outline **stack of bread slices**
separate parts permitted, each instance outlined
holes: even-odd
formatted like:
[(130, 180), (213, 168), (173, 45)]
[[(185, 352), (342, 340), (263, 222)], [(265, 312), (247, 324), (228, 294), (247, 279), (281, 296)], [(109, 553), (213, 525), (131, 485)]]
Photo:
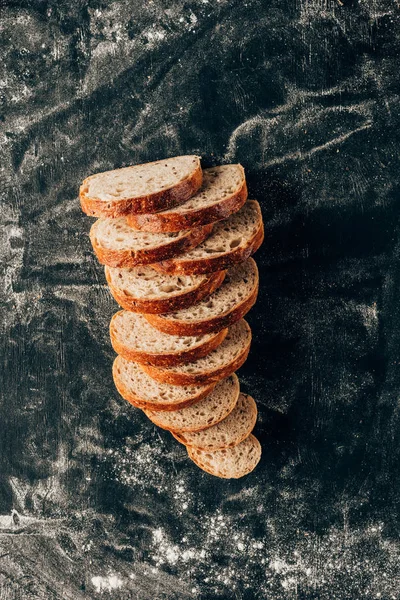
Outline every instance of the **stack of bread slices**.
[(186, 446), (190, 458), (204, 471), (223, 478), (239, 478), (252, 471), (260, 460), (261, 446), (252, 433), (257, 417), (257, 409), (253, 398), (241, 392), (236, 371), (248, 357), (252, 331), (243, 317), (255, 303), (258, 291), (258, 269), (251, 256), (261, 245), (264, 233), (259, 202), (248, 200), (244, 170), (240, 165), (230, 164), (202, 170), (198, 156), (181, 156), (96, 174), (85, 179), (80, 190), (81, 207), (85, 213), (98, 218), (91, 228), (90, 239), (98, 259), (105, 267), (105, 274), (111, 293), (122, 309), (113, 316), (110, 326), (111, 343), (118, 355), (113, 366), (114, 383), (122, 397), (143, 411), (153, 423), (171, 432), (176, 439)]

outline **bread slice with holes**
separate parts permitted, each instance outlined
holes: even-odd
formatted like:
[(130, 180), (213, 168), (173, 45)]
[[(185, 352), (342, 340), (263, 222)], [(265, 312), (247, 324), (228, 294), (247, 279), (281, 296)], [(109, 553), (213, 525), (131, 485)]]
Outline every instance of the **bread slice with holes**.
[(195, 304), (216, 290), (223, 282), (226, 272), (224, 271), (213, 273), (209, 275), (184, 275), (172, 276), (159, 273), (149, 266), (129, 268), (119, 268), (105, 267), (105, 274), (111, 293), (119, 305), (129, 311), (144, 313), (155, 314), (178, 310)]
[(208, 354), (222, 342), (228, 333), (227, 329), (214, 333), (197, 336), (177, 336), (162, 333), (150, 325), (141, 314), (125, 311), (119, 311), (112, 317), (110, 325), (110, 334), (112, 346), (116, 352), (128, 360), (162, 367), (178, 365), (198, 359)]
[(203, 170), (203, 184), (196, 194), (183, 204), (177, 207), (153, 214), (136, 214), (128, 215), (127, 220), (130, 225), (139, 230), (151, 232), (175, 232), (204, 225), (224, 219), (240, 209), (247, 199), (247, 189), (244, 171), (242, 166), (238, 164), (229, 164)]
[(230, 327), (226, 336), (222, 343), (215, 349), (205, 356), (195, 361), (176, 366), (166, 367), (159, 367), (151, 365), (139, 365), (147, 374), (158, 381), (180, 386), (181, 385), (200, 385), (209, 382), (215, 382), (227, 377), (241, 367), (247, 358), (250, 349), (251, 341), (251, 330), (247, 322), (243, 319)]
[(176, 157), (99, 173), (85, 179), (80, 188), (80, 201), (82, 210), (90, 216), (114, 218), (132, 213), (151, 213), (168, 209), (186, 202), (200, 187), (202, 183), (202, 171), (199, 157), (190, 155)]
[[(257, 407), (255, 401), (251, 396), (241, 393), (235, 406), (231, 412), (222, 420), (205, 429), (197, 431), (173, 431), (172, 433), (175, 438), (184, 445), (194, 447), (206, 451), (213, 451), (236, 446), (249, 436), (254, 428), (257, 418)], [(203, 400), (192, 408), (196, 408), (206, 400)]]
[(181, 409), (197, 402), (212, 392), (216, 383), (210, 383), (206, 385), (190, 386), (174, 386), (157, 382), (141, 370), (135, 362), (129, 361), (118, 355), (113, 364), (113, 376), (114, 382), (118, 391), (122, 397), (133, 405), (139, 408), (149, 410), (168, 411)]
[(212, 231), (212, 224), (202, 227), (175, 233), (150, 233), (133, 230), (127, 223), (124, 217), (112, 219), (108, 218), (97, 220), (90, 229), (90, 239), (97, 258), (101, 264), (113, 267), (132, 267), (149, 264), (181, 254), (192, 249), (202, 242)]
[(147, 320), (155, 327), (163, 332), (174, 335), (201, 335), (223, 329), (232, 325), (242, 318), (253, 306), (257, 298), (259, 283), (259, 277), (256, 263), (251, 257), (245, 261), (229, 269), (221, 286), (209, 296), (205, 298), (195, 305), (173, 312), (156, 315), (144, 315)]
[(248, 474), (253, 471), (259, 462), (261, 457), (261, 446), (255, 435), (251, 434), (248, 437), (236, 446), (214, 451), (207, 451), (188, 446), (187, 451), (190, 459), (200, 468), (206, 472), (217, 477), (229, 479), (231, 478), (238, 479)]
[(264, 236), (263, 220), (259, 203), (253, 200), (248, 200), (240, 210), (225, 220), (215, 224), (212, 233), (200, 244), (195, 248), (181, 256), (157, 263), (153, 267), (161, 272), (172, 274), (200, 274), (228, 268), (245, 260), (257, 250), (263, 242)]
[(239, 381), (236, 375), (233, 374), (228, 378), (218, 383), (211, 393), (201, 400), (188, 407), (173, 411), (152, 411), (146, 410), (145, 413), (151, 421), (161, 428), (171, 431), (187, 432), (198, 431), (216, 424), (223, 419), (233, 411), (237, 403), (240, 391)]

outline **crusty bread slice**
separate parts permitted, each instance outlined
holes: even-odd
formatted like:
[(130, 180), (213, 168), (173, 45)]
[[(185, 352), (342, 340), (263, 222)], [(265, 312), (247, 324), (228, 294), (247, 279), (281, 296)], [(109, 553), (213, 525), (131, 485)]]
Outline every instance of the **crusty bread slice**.
[(80, 189), (80, 201), (83, 212), (91, 216), (102, 217), (116, 217), (132, 213), (150, 213), (167, 209), (185, 202), (199, 189), (202, 183), (202, 173), (199, 156), (177, 156), (176, 157), (144, 164), (137, 165), (96, 174), (84, 179)]
[(211, 452), (188, 446), (187, 449), (189, 457), (199, 468), (212, 475), (222, 478), (239, 478), (245, 476), (255, 469), (261, 457), (261, 446), (255, 435), (251, 434), (236, 446)]
[(160, 382), (168, 383), (179, 386), (182, 385), (199, 385), (214, 381), (218, 381), (230, 375), (242, 366), (248, 355), (251, 343), (251, 330), (247, 322), (243, 319), (230, 327), (227, 335), (222, 343), (214, 350), (207, 355), (193, 362), (176, 366), (166, 367), (158, 367), (150, 365), (138, 365), (150, 376)]
[[(198, 448), (205, 451), (213, 451), (236, 446), (249, 436), (255, 425), (257, 417), (257, 407), (255, 401), (251, 396), (241, 393), (233, 410), (224, 419), (210, 427), (196, 432), (175, 431), (171, 432), (178, 441), (187, 446)], [(197, 404), (193, 408), (200, 406), (205, 401), (204, 399)], [(217, 390), (217, 386), (213, 393)]]
[(147, 320), (160, 331), (174, 335), (200, 335), (220, 330), (233, 324), (242, 318), (254, 304), (258, 295), (259, 278), (257, 266), (253, 258), (249, 258), (244, 262), (229, 269), (221, 286), (209, 296), (202, 300), (196, 305), (173, 312), (157, 315), (144, 315)]
[(257, 250), (263, 242), (264, 236), (263, 220), (259, 203), (249, 199), (239, 211), (231, 215), (228, 219), (216, 223), (211, 234), (200, 245), (183, 255), (154, 264), (154, 268), (162, 272), (170, 274), (200, 274), (228, 268), (245, 260)]
[(150, 325), (141, 314), (127, 311), (119, 311), (112, 318), (110, 325), (110, 335), (113, 348), (119, 354), (128, 360), (162, 367), (181, 364), (195, 360), (206, 355), (217, 347), (225, 338), (229, 330), (225, 329), (217, 333), (207, 334), (200, 336), (176, 336), (162, 333)]
[(183, 432), (196, 431), (209, 427), (217, 423), (226, 417), (234, 409), (239, 397), (240, 390), (239, 381), (236, 375), (234, 374), (218, 383), (212, 392), (207, 396), (198, 402), (188, 407), (179, 410), (171, 411), (145, 411), (147, 417), (158, 426), (166, 430)]
[(154, 314), (178, 310), (196, 303), (210, 294), (222, 284), (226, 271), (217, 272), (209, 275), (185, 276), (172, 276), (159, 273), (149, 266), (120, 269), (120, 268), (105, 267), (105, 275), (112, 294), (119, 305), (129, 311)]
[(113, 219), (109, 218), (98, 219), (92, 226), (90, 232), (90, 238), (93, 248), (100, 263), (113, 267), (132, 267), (149, 264), (181, 254), (194, 248), (204, 240), (211, 233), (213, 226), (209, 225), (176, 233), (149, 233), (134, 230), (128, 225), (125, 216)]
[(180, 409), (195, 403), (212, 392), (215, 386), (214, 383), (202, 386), (190, 386), (182, 387), (159, 383), (154, 380), (139, 369), (137, 363), (129, 361), (118, 355), (113, 364), (113, 374), (114, 382), (118, 391), (122, 397), (133, 405), (139, 408), (159, 411), (163, 410), (167, 411)]
[(151, 232), (174, 232), (204, 225), (224, 219), (240, 209), (247, 198), (247, 189), (243, 167), (238, 164), (229, 164), (203, 170), (203, 184), (196, 194), (183, 204), (177, 207), (154, 214), (129, 215), (126, 220), (133, 227), (139, 230)]

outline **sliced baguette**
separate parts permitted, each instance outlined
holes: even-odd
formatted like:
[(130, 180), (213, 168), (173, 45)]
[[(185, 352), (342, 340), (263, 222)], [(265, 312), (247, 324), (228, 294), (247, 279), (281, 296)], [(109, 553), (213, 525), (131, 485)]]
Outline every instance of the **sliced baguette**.
[(230, 326), (242, 318), (254, 304), (257, 298), (259, 283), (259, 277), (256, 262), (249, 257), (246, 261), (229, 269), (221, 286), (209, 296), (205, 298), (195, 305), (178, 311), (156, 315), (144, 314), (145, 318), (155, 327), (163, 332), (174, 335), (201, 335), (223, 329)]
[[(251, 396), (241, 393), (233, 410), (222, 420), (212, 426), (200, 431), (187, 432), (185, 431), (171, 431), (172, 434), (178, 441), (187, 446), (195, 447), (205, 451), (213, 451), (236, 446), (249, 436), (253, 429), (257, 419), (257, 407), (255, 401)], [(195, 408), (205, 402), (204, 398), (203, 400), (192, 408)]]
[(195, 360), (206, 355), (217, 347), (225, 339), (228, 329), (222, 330), (216, 334), (208, 334), (201, 336), (176, 336), (162, 333), (150, 325), (141, 314), (127, 311), (119, 311), (111, 318), (110, 329), (111, 342), (116, 353), (131, 361), (163, 367), (177, 365)]
[(245, 476), (255, 469), (261, 457), (261, 446), (255, 435), (251, 434), (248, 437), (236, 446), (211, 452), (188, 446), (187, 451), (190, 458), (199, 468), (212, 475), (222, 478), (239, 478)]
[(244, 171), (242, 166), (238, 164), (231, 164), (203, 170), (203, 184), (196, 194), (183, 204), (177, 207), (154, 214), (132, 214), (127, 217), (128, 224), (139, 230), (151, 232), (174, 232), (204, 225), (224, 219), (240, 209), (247, 199), (247, 190)]
[(100, 219), (93, 224), (90, 231), (90, 238), (93, 248), (100, 263), (113, 267), (132, 267), (149, 264), (181, 254), (194, 248), (204, 240), (211, 233), (213, 226), (209, 225), (177, 233), (150, 233), (133, 230), (127, 223), (126, 217), (112, 219), (108, 218)]
[(211, 235), (195, 248), (181, 256), (156, 263), (153, 267), (161, 272), (172, 274), (200, 274), (228, 268), (245, 260), (255, 252), (263, 242), (264, 236), (263, 220), (259, 203), (249, 199), (239, 211), (233, 214), (227, 219), (215, 224)]
[(144, 164), (137, 165), (96, 174), (84, 179), (80, 189), (80, 200), (82, 211), (91, 216), (113, 218), (131, 213), (150, 213), (168, 209), (186, 202), (200, 187), (202, 183), (202, 173), (199, 156), (192, 156), (176, 157)]
[(212, 392), (207, 396), (195, 404), (179, 410), (171, 411), (145, 411), (145, 413), (151, 421), (161, 428), (171, 431), (187, 432), (196, 431), (209, 427), (217, 423), (226, 417), (234, 409), (239, 397), (240, 390), (239, 381), (235, 374), (218, 383)]
[(149, 410), (167, 411), (180, 409), (200, 401), (204, 397), (211, 393), (215, 386), (214, 383), (202, 386), (179, 387), (166, 384), (158, 383), (139, 369), (137, 363), (129, 361), (118, 355), (113, 364), (113, 376), (114, 382), (118, 391), (122, 397), (133, 405), (139, 408)]
[(159, 367), (141, 364), (140, 368), (157, 381), (179, 386), (184, 385), (200, 385), (209, 382), (215, 382), (227, 377), (241, 367), (247, 358), (250, 349), (251, 341), (251, 330), (246, 321), (243, 319), (230, 327), (227, 335), (222, 343), (214, 350), (207, 355), (193, 362), (176, 366), (168, 367)]
[(154, 314), (172, 311), (187, 307), (198, 302), (210, 294), (222, 284), (226, 271), (217, 272), (209, 275), (185, 276), (171, 276), (158, 273), (151, 266), (145, 266), (125, 269), (105, 267), (105, 274), (111, 292), (118, 304), (127, 310), (135, 312)]

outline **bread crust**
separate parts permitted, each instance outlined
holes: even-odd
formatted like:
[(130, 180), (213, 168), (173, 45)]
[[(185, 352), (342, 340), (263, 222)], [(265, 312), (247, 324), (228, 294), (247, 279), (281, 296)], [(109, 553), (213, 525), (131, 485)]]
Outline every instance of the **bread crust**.
[(207, 258), (198, 258), (190, 260), (185, 260), (179, 257), (159, 262), (152, 265), (156, 270), (163, 273), (172, 275), (184, 274), (203, 274), (212, 272), (223, 269), (227, 269), (234, 265), (244, 261), (257, 251), (261, 245), (264, 239), (264, 227), (260, 210), (260, 221), (259, 226), (256, 231), (244, 247), (239, 247), (228, 253), (218, 256)]
[(96, 221), (91, 228), (89, 236), (95, 253), (100, 263), (107, 266), (125, 268), (147, 265), (162, 260), (170, 258), (188, 251), (200, 244), (212, 231), (213, 226), (212, 224), (190, 230), (183, 236), (173, 240), (169, 243), (158, 247), (149, 247), (136, 250), (130, 249), (115, 250), (102, 247), (98, 242), (96, 234), (99, 221)]
[(144, 410), (172, 411), (180, 409), (194, 404), (211, 393), (217, 383), (212, 383), (192, 398), (175, 403), (151, 403), (144, 400), (138, 395), (131, 393), (129, 389), (120, 381), (116, 368), (117, 357), (114, 361), (112, 371), (114, 383), (119, 393), (124, 399), (137, 408)]
[[(170, 432), (176, 440), (187, 447), (190, 447), (205, 451), (209, 451), (220, 450), (236, 446), (243, 441), (250, 435), (254, 428), (257, 420), (258, 413), (256, 404), (253, 398), (249, 396), (252, 400), (251, 405), (251, 418), (248, 429), (239, 437), (232, 442), (228, 444), (224, 444), (222, 441), (220, 446), (215, 446), (211, 449), (210, 447), (202, 446), (197, 444), (189, 443), (185, 438), (185, 433), (187, 433), (183, 430), (179, 431), (170, 431)], [(224, 418), (213, 424), (210, 428), (216, 425), (225, 419), (230, 413), (224, 417)], [(194, 433), (195, 431), (192, 431), (188, 433)], [(205, 429), (195, 430), (200, 431)]]
[(256, 302), (259, 288), (259, 275), (257, 270), (257, 278), (256, 283), (249, 296), (231, 310), (221, 315), (218, 315), (208, 320), (189, 322), (180, 322), (176, 320), (169, 320), (166, 314), (154, 315), (156, 314), (145, 314), (143, 315), (149, 323), (161, 331), (173, 335), (186, 335), (190, 336), (195, 335), (202, 335), (218, 331), (234, 324), (246, 315)]
[(193, 452), (198, 448), (193, 448), (189, 446), (186, 446), (189, 458), (200, 468), (204, 471), (211, 475), (221, 478), (228, 479), (238, 479), (242, 477), (247, 475), (255, 469), (259, 462), (261, 457), (261, 446), (259, 440), (252, 434), (246, 437), (251, 437), (253, 443), (256, 447), (258, 451), (259, 456), (257, 462), (253, 465), (249, 466), (247, 470), (243, 471), (238, 475), (217, 474), (210, 469), (208, 469), (205, 465), (195, 458)]
[(159, 299), (146, 299), (134, 298), (122, 292), (112, 285), (110, 275), (106, 266), (105, 268), (105, 274), (111, 294), (119, 305), (125, 309), (134, 312), (156, 314), (178, 310), (182, 308), (186, 308), (198, 302), (216, 290), (222, 283), (226, 275), (226, 271), (221, 271), (213, 273), (196, 288), (186, 293)]
[(238, 189), (227, 198), (221, 199), (219, 203), (212, 206), (202, 208), (195, 210), (190, 210), (186, 213), (167, 213), (161, 212), (153, 214), (132, 214), (127, 217), (127, 221), (130, 226), (136, 229), (149, 232), (175, 232), (201, 226), (228, 218), (232, 214), (240, 209), (247, 200), (248, 192), (243, 167), (238, 165), (242, 171), (243, 175), (242, 186)]
[(213, 370), (202, 373), (175, 373), (150, 365), (138, 363), (138, 366), (147, 374), (160, 383), (166, 383), (179, 386), (194, 385), (200, 385), (209, 382), (217, 382), (228, 377), (242, 366), (248, 357), (251, 345), (251, 330), (248, 324), (246, 323), (247, 328), (250, 333), (249, 341), (236, 358), (228, 364)]
[[(90, 197), (87, 195), (89, 182), (95, 175), (90, 176), (84, 180), (80, 188), (80, 202), (82, 210), (85, 214), (95, 217), (109, 217), (114, 218), (126, 215), (132, 213), (151, 213), (169, 209), (184, 203), (193, 195), (198, 191), (202, 184), (203, 176), (199, 157), (195, 155), (196, 163), (195, 168), (193, 172), (174, 186), (149, 195), (145, 195), (135, 198), (120, 199), (113, 201), (105, 201), (95, 197)], [(151, 164), (158, 161), (153, 161)]]
[(222, 330), (210, 339), (194, 348), (184, 351), (165, 353), (149, 353), (133, 349), (121, 343), (116, 334), (114, 328), (114, 324), (115, 318), (123, 311), (119, 311), (112, 318), (110, 324), (110, 333), (111, 343), (115, 352), (127, 360), (139, 363), (163, 367), (169, 366), (173, 366), (193, 361), (206, 355), (220, 345), (228, 333), (228, 329)]

